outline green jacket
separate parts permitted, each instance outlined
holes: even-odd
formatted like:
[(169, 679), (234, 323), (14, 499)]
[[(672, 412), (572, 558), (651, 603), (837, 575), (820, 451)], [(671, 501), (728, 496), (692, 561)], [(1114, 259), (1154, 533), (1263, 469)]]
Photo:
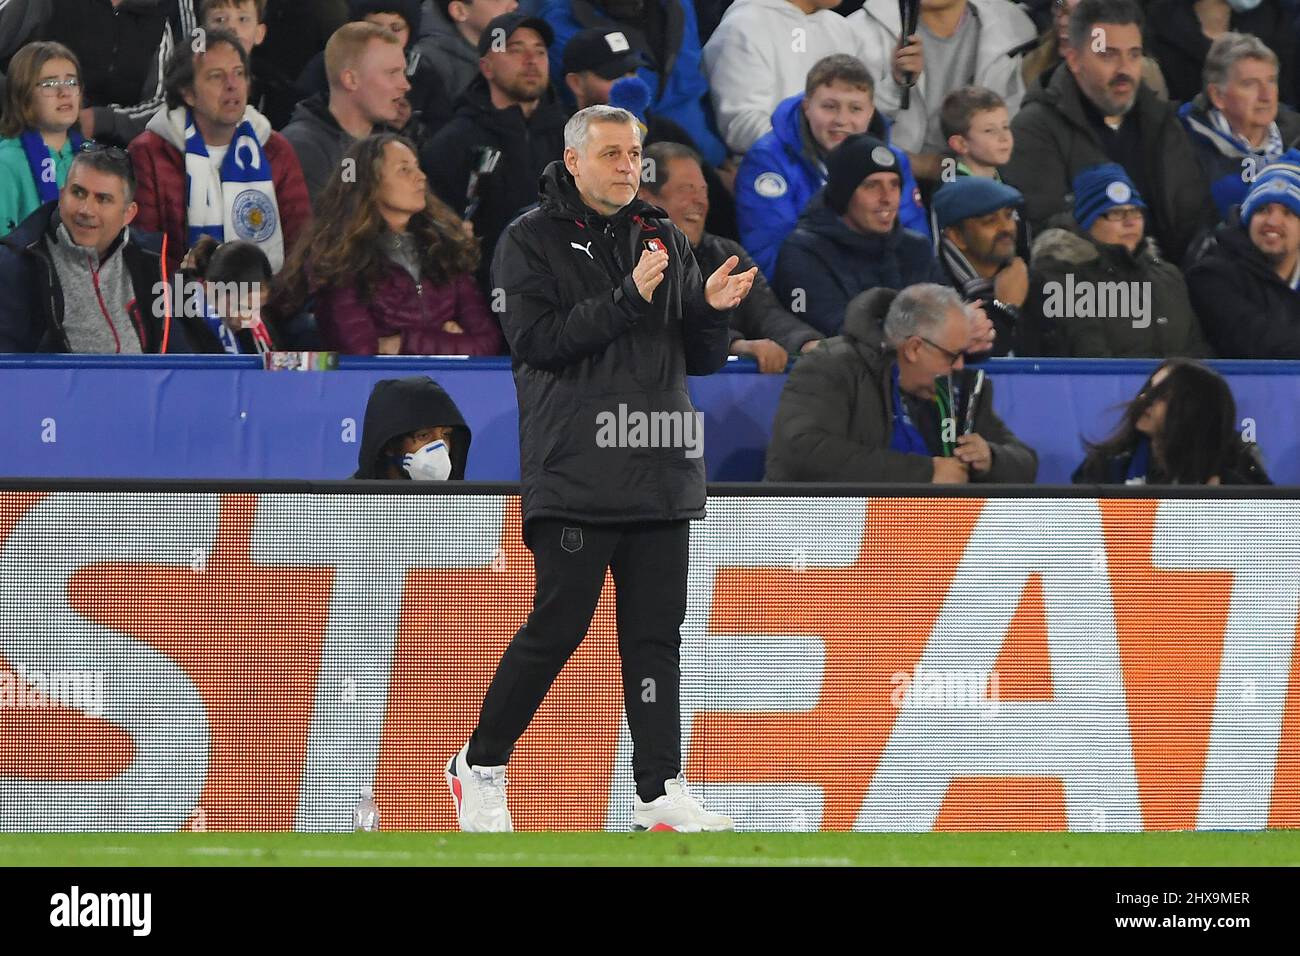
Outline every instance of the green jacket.
[[(43, 204), (38, 193), (36, 180), (33, 175), (21, 142), (18, 138), (0, 138), (0, 236), (6, 236), (31, 215)], [(70, 139), (61, 151), (52, 154), (57, 185), (61, 189), (65, 182), (74, 154)]]
[[(1102, 244), (1072, 229), (1053, 228), (1035, 237), (1030, 270), (1030, 291), (1022, 317), (1058, 334), (1042, 338), (1060, 342), (1064, 356), (1086, 358), (1207, 358), (1212, 356), (1181, 271), (1160, 257), (1154, 240), (1145, 237), (1132, 254), (1121, 245)], [(1082, 298), (1085, 288), (1093, 303), (1090, 308)]]
[[(831, 338), (797, 360), (782, 392), (767, 456), (765, 480), (784, 481), (923, 483), (932, 481), (934, 465), (931, 456), (892, 451), (893, 416), (891, 374), (894, 355), (881, 347), (879, 329), (890, 304), (897, 292), (879, 288), (851, 302), (840, 336)], [(992, 382), (985, 382), (974, 428), (990, 445), (993, 466), (986, 475), (971, 475), (979, 482), (1033, 483), (1037, 469), (1037, 454), (1017, 439), (993, 411)]]

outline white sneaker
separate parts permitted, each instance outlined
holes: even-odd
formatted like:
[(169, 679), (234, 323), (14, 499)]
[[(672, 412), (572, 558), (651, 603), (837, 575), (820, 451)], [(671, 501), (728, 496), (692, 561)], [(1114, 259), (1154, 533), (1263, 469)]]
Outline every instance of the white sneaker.
[(448, 763), (445, 773), (446, 781), (454, 800), (460, 829), (465, 832), (512, 832), (512, 822), (506, 801), (505, 788), (507, 783), (504, 765), (491, 767), (469, 765), (467, 759), (468, 743)]
[(676, 778), (665, 781), (665, 794), (647, 804), (637, 797), (635, 801), (633, 824), (633, 830), (695, 832), (734, 831), (734, 821), (728, 817), (706, 810), (695, 796), (689, 792), (684, 775), (680, 773)]

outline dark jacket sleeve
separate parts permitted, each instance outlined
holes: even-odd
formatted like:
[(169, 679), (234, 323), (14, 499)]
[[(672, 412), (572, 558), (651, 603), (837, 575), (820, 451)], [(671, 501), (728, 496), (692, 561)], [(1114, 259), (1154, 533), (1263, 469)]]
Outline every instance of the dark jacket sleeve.
[(992, 464), (989, 472), (980, 476), (972, 470), (971, 476), (973, 481), (988, 483), (1011, 483), (1032, 484), (1036, 478), (1038, 461), (1036, 453), (1017, 438), (993, 410), (993, 386), (991, 381), (986, 381), (981, 398), (981, 406), (976, 418), (976, 431), (989, 444), (992, 455)]
[(1249, 287), (1262, 281), (1254, 275), (1243, 275), (1243, 270), (1231, 259), (1222, 255), (1210, 255), (1198, 261), (1187, 272), (1188, 289), (1194, 309), (1203, 322), (1204, 330), (1215, 351), (1223, 358), (1260, 358), (1277, 359), (1300, 358), (1300, 308), (1293, 308), (1291, 317), (1282, 316), (1260, 302), (1260, 296), (1249, 294)]
[[(880, 421), (868, 423), (860, 434), (851, 434), (852, 411), (859, 402), (859, 389), (877, 387), (875, 382), (857, 377), (854, 364), (845, 360), (843, 353), (830, 353), (824, 345), (794, 365), (783, 391), (774, 423), (765, 479), (779, 481), (869, 482), (929, 483), (933, 476), (934, 463), (929, 456), (899, 452), (889, 449), (884, 407), (879, 407)], [(874, 407), (869, 399), (863, 405)]]
[[(134, 104), (119, 104), (93, 108), (94, 122), (94, 139), (124, 146), (144, 131), (148, 122), (157, 111), (165, 105), (165, 93), (163, 81), (166, 65), (177, 44), (170, 22), (164, 27), (159, 45), (153, 54), (141, 94), (141, 100)], [(187, 36), (183, 43), (190, 42)]]
[[(793, 354), (798, 352), (807, 342), (823, 338), (822, 334), (781, 306), (760, 270), (756, 275), (752, 289), (746, 299), (733, 311), (730, 336), (732, 342), (742, 338), (751, 340), (771, 339)], [(739, 244), (727, 243), (725, 248), (741, 259), (736, 271), (746, 270), (757, 264)]]
[(832, 336), (838, 334), (844, 320), (848, 300), (829, 274), (834, 267), (823, 261), (802, 241), (800, 234), (796, 231), (783, 245), (778, 259), (773, 285), (781, 303), (794, 305), (797, 290), (801, 290), (808, 323), (823, 335)]
[(421, 152), (420, 163), (435, 194), (459, 216), (463, 216), (466, 206), (466, 193), (471, 172), (472, 152), (464, 148), (466, 131), (461, 123), (453, 121), (436, 134), (425, 146)]
[(1071, 190), (1065, 155), (1057, 148), (1045, 115), (1046, 107), (1040, 104), (1031, 104), (1016, 115), (1012, 124), (1015, 140), (1015, 148), (1008, 164), (1002, 168), (1003, 178), (1021, 191), (1025, 199), (1025, 214), (1035, 234), (1044, 229), (1049, 219), (1066, 208), (1065, 197)]
[(9, 246), (0, 245), (0, 353), (28, 353), (36, 351), (39, 345), (40, 334), (38, 323), (46, 310), (36, 300), (37, 284), (32, 278), (30, 265), (24, 254)]
[(313, 206), (318, 202), (335, 168), (329, 152), (320, 148), (310, 126), (306, 122), (290, 123), (281, 134), (293, 149), (298, 160), (306, 191)]
[(519, 220), (507, 229), (497, 246), (491, 269), (493, 287), (504, 290), (506, 303), (501, 325), (514, 358), (540, 370), (558, 371), (604, 349), (651, 311), (651, 304), (641, 298), (629, 274), (618, 288), (592, 297), (565, 309), (553, 270), (534, 245), (538, 242), (525, 220)]
[[(735, 310), (714, 310), (705, 299), (705, 280), (689, 243), (681, 232), (673, 226), (672, 231), (675, 249), (674, 256), (680, 264), (682, 285), (683, 335), (687, 375), (705, 375), (714, 373), (726, 364), (730, 345), (730, 322)], [(742, 267), (738, 266), (732, 273), (740, 272)]]

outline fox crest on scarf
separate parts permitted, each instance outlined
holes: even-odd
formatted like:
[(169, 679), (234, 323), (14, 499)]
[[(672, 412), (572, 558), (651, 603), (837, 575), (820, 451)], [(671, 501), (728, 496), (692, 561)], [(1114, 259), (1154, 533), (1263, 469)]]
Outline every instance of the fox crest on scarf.
[[(180, 107), (170, 113), (183, 113), (187, 183), (187, 209), (188, 243), (191, 247), (202, 236), (209, 235), (220, 241), (245, 240), (259, 245), (276, 271), (284, 263), (284, 242), (281, 219), (270, 167), (257, 131), (247, 114), (236, 130), (221, 164), (219, 176), (215, 174), (207, 148), (188, 108)], [(168, 117), (174, 125), (180, 117)], [(260, 119), (260, 114), (250, 110), (251, 115)]]

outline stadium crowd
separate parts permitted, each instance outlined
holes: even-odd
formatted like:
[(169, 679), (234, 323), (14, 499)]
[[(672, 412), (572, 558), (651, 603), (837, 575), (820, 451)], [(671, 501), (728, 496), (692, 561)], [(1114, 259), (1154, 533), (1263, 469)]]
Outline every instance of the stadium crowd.
[[(1198, 358), (1300, 359), (1300, 138), (1297, 0), (915, 0), (916, 30), (906, 37), (897, 0), (153, 0), (0, 0), (0, 352), (154, 353), (325, 350), (357, 355), (506, 355), (499, 243), (508, 225), (538, 201), (539, 179), (563, 174), (566, 124), (575, 111), (608, 104), (631, 112), (644, 142), (640, 199), (672, 219), (707, 275), (731, 257), (759, 269), (751, 295), (731, 313), (730, 354), (752, 358), (763, 373), (790, 372), (768, 455), (768, 478), (787, 480), (1033, 481), (1037, 459), (992, 412), (990, 386), (976, 393), (969, 433), (949, 441), (934, 410), (936, 376), (968, 384), (987, 357), (1036, 356), (1166, 359), (1127, 410), (1119, 433), (1093, 447), (1078, 480), (1267, 481), (1257, 455), (1238, 440), (1231, 392)], [(389, 383), (379, 417), (401, 421), (400, 395), (442, 412), (368, 441), (359, 474), (402, 478), (401, 458), (447, 443), (427, 476), (463, 477), (469, 434), (454, 401), (430, 382)]]

